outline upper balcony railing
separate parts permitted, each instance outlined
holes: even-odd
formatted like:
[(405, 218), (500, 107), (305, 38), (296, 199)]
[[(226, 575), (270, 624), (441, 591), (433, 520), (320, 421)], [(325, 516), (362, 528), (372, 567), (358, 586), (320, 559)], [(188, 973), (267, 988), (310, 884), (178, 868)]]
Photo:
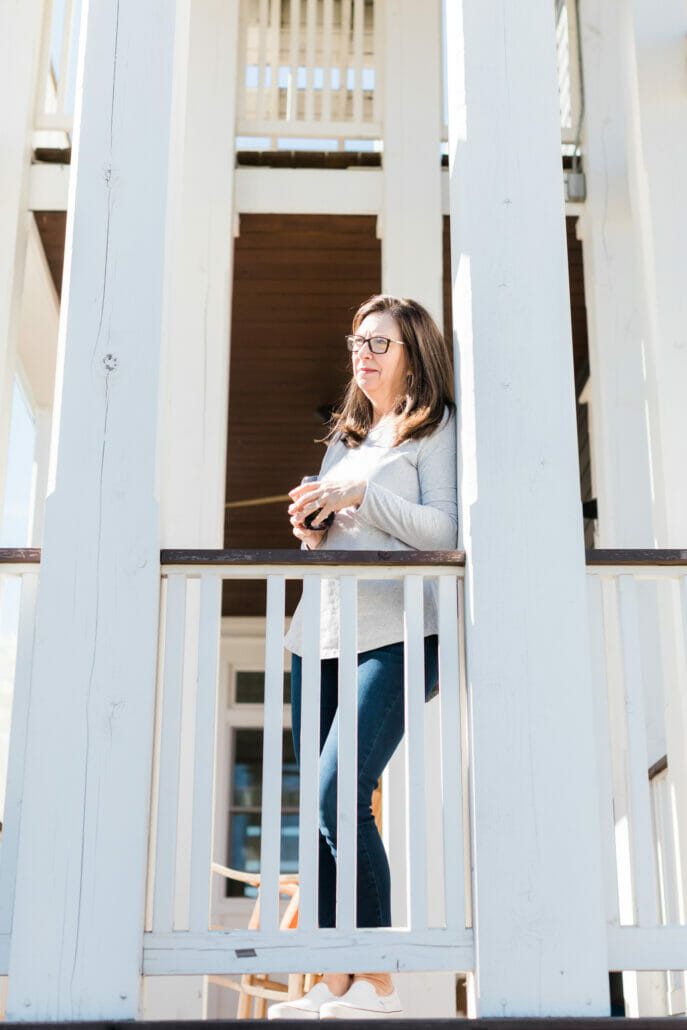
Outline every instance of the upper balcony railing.
[[(317, 149), (382, 148), (384, 127), (384, 0), (241, 0), (236, 132), (240, 145), (263, 149), (319, 145)], [(38, 97), (35, 126), (41, 146), (67, 146), (73, 127), (78, 48), (82, 0), (46, 0), (40, 57)], [(550, 0), (555, 4), (556, 44), (559, 78), (562, 142), (570, 146), (579, 136), (581, 101), (575, 0)]]

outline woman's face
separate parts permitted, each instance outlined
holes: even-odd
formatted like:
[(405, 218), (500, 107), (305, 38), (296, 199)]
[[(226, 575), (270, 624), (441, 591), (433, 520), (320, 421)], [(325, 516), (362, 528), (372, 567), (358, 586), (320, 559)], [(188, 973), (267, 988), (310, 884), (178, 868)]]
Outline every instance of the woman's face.
[[(367, 345), (363, 345), (359, 351), (351, 353), (353, 373), (357, 384), (376, 409), (384, 413), (392, 410), (398, 399), (406, 394), (408, 365), (405, 345), (393, 342), (385, 354), (373, 354)], [(355, 334), (366, 339), (376, 336), (382, 336), (395, 341), (401, 339), (400, 329), (394, 318), (387, 312), (371, 313), (362, 321)]]

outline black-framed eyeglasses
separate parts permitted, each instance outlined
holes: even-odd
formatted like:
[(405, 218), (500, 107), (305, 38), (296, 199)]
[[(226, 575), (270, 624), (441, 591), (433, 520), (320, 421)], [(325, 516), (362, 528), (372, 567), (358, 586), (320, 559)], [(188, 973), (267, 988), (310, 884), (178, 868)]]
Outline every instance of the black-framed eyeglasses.
[(355, 353), (361, 350), (364, 345), (367, 344), (371, 353), (380, 355), (387, 353), (390, 343), (395, 343), (403, 345), (404, 341), (391, 339), (383, 336), (374, 336), (367, 338), (355, 335), (347, 335), (345, 339), (349, 351)]

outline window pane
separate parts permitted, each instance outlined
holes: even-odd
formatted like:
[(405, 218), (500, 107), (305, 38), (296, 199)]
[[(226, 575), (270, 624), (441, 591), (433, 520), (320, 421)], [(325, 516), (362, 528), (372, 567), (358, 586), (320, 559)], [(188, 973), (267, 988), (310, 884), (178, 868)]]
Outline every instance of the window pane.
[[(259, 729), (235, 729), (234, 734), (234, 765), (232, 783), (231, 808), (259, 808), (262, 803), (262, 775), (263, 731)], [(282, 808), (297, 808), (299, 801), (299, 782), (291, 732), (284, 729), (282, 741)]]
[[(236, 702), (240, 704), (264, 704), (264, 671), (258, 671), (238, 670), (236, 674)], [(291, 704), (291, 673), (287, 670), (284, 674), (284, 704)]]
[[(229, 865), (235, 869), (251, 872), (259, 872), (260, 864), (260, 834), (261, 818), (258, 813), (231, 813), (229, 828)], [(296, 872), (298, 867), (298, 815), (294, 813), (282, 814), (281, 830), (280, 869), (281, 873)], [(226, 897), (256, 897), (258, 889), (235, 880), (227, 880)]]

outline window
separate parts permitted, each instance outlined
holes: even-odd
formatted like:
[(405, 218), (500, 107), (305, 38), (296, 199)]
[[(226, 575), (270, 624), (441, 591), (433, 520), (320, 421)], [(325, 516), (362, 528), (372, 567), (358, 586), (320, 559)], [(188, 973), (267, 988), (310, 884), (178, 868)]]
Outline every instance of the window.
[[(229, 795), (228, 829), (229, 833), (228, 847), (229, 865), (234, 868), (249, 872), (259, 871), (260, 865), (263, 733), (262, 729), (237, 729), (233, 729), (231, 776)], [(284, 730), (282, 745), (282, 809), (281, 832), (281, 872), (296, 872), (298, 865), (298, 818), (299, 780), (290, 730)], [(240, 897), (255, 897), (255, 888), (233, 881), (227, 881), (227, 896)]]

